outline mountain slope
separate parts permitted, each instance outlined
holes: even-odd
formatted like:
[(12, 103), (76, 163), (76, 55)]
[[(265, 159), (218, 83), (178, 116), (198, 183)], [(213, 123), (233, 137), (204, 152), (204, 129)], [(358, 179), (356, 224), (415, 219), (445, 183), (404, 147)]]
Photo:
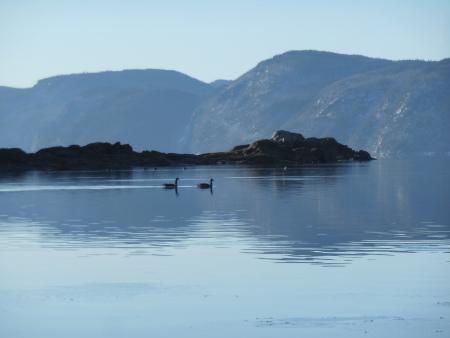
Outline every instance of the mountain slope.
[(213, 90), (209, 85), (178, 72), (161, 70), (130, 70), (126, 71), (57, 76), (39, 81), (34, 87), (27, 89), (0, 88), (0, 146), (5, 147), (20, 147), (26, 150), (34, 150), (44, 147), (57, 145), (84, 144), (97, 141), (114, 142), (118, 141), (131, 143), (136, 149), (154, 149), (172, 151), (179, 147), (179, 140), (191, 116), (192, 111), (204, 97)]
[(191, 150), (198, 152), (224, 150), (235, 144), (246, 143), (253, 139), (268, 137), (272, 130), (285, 129), (303, 133), (308, 136), (332, 136), (352, 147), (365, 149), (377, 156), (401, 156), (405, 154), (420, 154), (431, 151), (450, 152), (450, 139), (446, 131), (450, 126), (450, 64), (447, 59), (440, 62), (408, 61), (391, 61), (360, 56), (311, 51), (287, 52), (263, 62), (207, 99), (195, 110), (191, 124)]
[(301, 133), (306, 136), (324, 137), (331, 136), (353, 148), (365, 149), (377, 157), (407, 156), (450, 152), (450, 58), (437, 62), (413, 61), (395, 61), (317, 51), (291, 51), (264, 61), (234, 81), (219, 80), (207, 84), (175, 71), (157, 70), (134, 70), (57, 76), (41, 80), (33, 88), (21, 89), (0, 87), (0, 147), (19, 147), (29, 151), (56, 145), (83, 144), (100, 141), (129, 143), (137, 150), (154, 149), (166, 152), (201, 152), (229, 150), (234, 145), (248, 143), (256, 139), (268, 138), (274, 130), (283, 129)]

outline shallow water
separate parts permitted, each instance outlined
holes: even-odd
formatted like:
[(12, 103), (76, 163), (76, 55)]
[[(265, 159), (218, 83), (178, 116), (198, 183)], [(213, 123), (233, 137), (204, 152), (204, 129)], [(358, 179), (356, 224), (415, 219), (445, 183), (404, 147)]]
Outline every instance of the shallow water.
[[(0, 337), (251, 337), (444, 337), (450, 335), (450, 161), (445, 159), (425, 162), (383, 160), (360, 164), (347, 164), (281, 169), (234, 167), (206, 167), (104, 172), (33, 172), (0, 176)], [(172, 181), (176, 176), (181, 179), (178, 191), (160, 189), (161, 183)], [(215, 178), (214, 191), (196, 189), (196, 183)]]

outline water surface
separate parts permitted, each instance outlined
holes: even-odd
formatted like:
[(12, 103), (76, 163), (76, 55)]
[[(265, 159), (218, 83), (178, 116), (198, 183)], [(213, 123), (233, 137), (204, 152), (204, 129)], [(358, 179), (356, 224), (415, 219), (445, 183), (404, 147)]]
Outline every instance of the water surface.
[[(0, 337), (22, 337), (315, 337), (444, 337), (450, 333), (450, 182), (449, 159), (427, 161), (375, 161), (370, 163), (329, 165), (282, 169), (278, 168), (215, 167), (160, 168), (156, 170), (9, 173), (0, 176)], [(172, 181), (176, 176), (181, 179), (178, 191), (161, 189), (161, 183)], [(215, 178), (214, 190), (198, 190), (195, 184)]]

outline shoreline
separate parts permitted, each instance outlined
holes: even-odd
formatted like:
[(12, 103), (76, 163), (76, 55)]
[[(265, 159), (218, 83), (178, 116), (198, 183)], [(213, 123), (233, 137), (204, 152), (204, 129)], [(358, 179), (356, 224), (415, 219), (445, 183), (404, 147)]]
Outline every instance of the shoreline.
[(339, 143), (333, 138), (305, 138), (300, 134), (283, 131), (277, 131), (268, 139), (259, 140), (250, 144), (240, 145), (235, 147), (229, 151), (198, 154), (163, 153), (156, 151), (148, 151), (136, 152), (129, 144), (113, 143), (91, 143), (84, 146), (74, 145), (45, 148), (33, 153), (27, 153), (18, 148), (0, 148), (0, 171), (21, 170), (106, 170), (140, 168), (209, 165), (259, 165), (296, 166), (308, 164), (320, 164), (356, 161), (361, 162), (373, 160), (369, 153), (363, 150), (356, 151), (345, 145)]

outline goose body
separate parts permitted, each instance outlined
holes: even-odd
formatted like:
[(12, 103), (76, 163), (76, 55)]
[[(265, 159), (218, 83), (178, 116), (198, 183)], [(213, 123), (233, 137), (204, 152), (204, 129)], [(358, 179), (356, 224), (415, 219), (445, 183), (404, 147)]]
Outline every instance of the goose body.
[(175, 181), (175, 183), (164, 183), (163, 186), (164, 189), (176, 189), (178, 186), (178, 182), (179, 178), (176, 178)]
[(197, 184), (197, 187), (201, 189), (208, 189), (212, 188), (214, 179), (211, 178), (210, 181), (210, 183), (201, 183)]

